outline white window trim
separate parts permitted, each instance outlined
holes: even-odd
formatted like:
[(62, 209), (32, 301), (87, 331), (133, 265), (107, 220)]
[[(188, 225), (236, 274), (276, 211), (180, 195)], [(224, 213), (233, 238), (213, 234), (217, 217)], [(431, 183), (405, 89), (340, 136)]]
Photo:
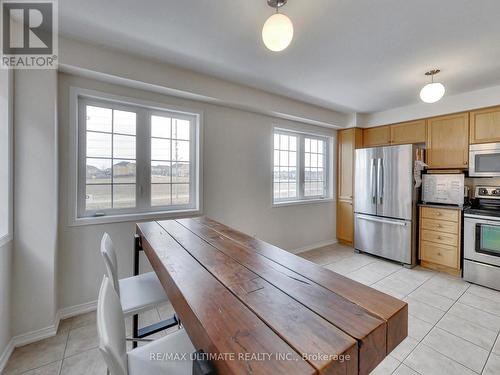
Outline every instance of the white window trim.
[[(68, 205), (69, 209), (68, 216), (68, 226), (74, 226), (146, 220), (163, 219), (200, 215), (203, 211), (203, 164), (202, 160), (203, 150), (203, 111), (195, 110), (165, 103), (154, 102), (133, 98), (120, 96), (98, 91), (75, 87), (70, 87), (69, 147), (71, 151), (69, 156), (68, 171), (69, 180), (68, 187)], [(172, 211), (162, 211), (160, 206), (157, 210), (136, 213), (110, 214), (105, 216), (91, 217), (78, 217), (78, 187), (79, 171), (78, 164), (80, 159), (79, 140), (79, 97), (90, 99), (109, 101), (114, 102), (119, 105), (128, 105), (136, 107), (143, 107), (154, 110), (193, 115), (197, 116), (195, 154), (195, 168), (196, 184), (194, 188), (198, 193), (195, 198), (194, 208)]]
[(13, 163), (13, 124), (14, 98), (13, 94), (14, 88), (14, 74), (12, 70), (7, 71), (7, 96), (8, 100), (7, 107), (7, 131), (8, 135), (7, 144), (8, 142), (7, 151), (7, 161), (8, 191), (7, 202), (8, 206), (7, 233), (0, 237), (0, 246), (3, 246), (13, 240), (13, 181), (14, 177), (13, 170), (14, 172)]
[[(321, 203), (334, 202), (335, 200), (333, 196), (333, 165), (334, 139), (332, 136), (305, 131), (302, 131), (274, 125), (271, 130), (271, 161), (270, 176), (271, 184), (270, 195), (271, 207), (282, 207), (298, 205), (316, 204)], [(274, 199), (274, 136), (275, 132), (287, 133), (291, 135), (298, 135), (321, 139), (325, 141), (326, 148), (325, 155), (325, 169), (327, 172), (326, 178), (327, 188), (326, 186), (327, 195), (324, 197), (298, 198), (292, 200), (276, 201)], [(297, 151), (300, 162), (297, 166), (297, 168), (303, 165), (303, 151), (299, 142)], [(302, 196), (303, 186), (299, 186), (298, 196)], [(302, 167), (297, 172), (299, 176), (302, 174)], [(301, 182), (301, 177), (299, 177), (298, 185), (303, 185)]]

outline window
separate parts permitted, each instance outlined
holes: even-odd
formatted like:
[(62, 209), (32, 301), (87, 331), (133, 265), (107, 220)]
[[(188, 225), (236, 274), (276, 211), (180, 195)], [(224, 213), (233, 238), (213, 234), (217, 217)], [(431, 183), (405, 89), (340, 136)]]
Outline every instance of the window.
[(330, 184), (329, 160), (330, 148), (330, 138), (322, 136), (301, 133), (275, 128), (273, 145), (273, 200), (275, 204), (298, 201), (326, 199), (331, 197)]
[(99, 217), (143, 213), (165, 213), (195, 211), (199, 209), (199, 114), (156, 108), (82, 96), (78, 96), (78, 155), (77, 218)]

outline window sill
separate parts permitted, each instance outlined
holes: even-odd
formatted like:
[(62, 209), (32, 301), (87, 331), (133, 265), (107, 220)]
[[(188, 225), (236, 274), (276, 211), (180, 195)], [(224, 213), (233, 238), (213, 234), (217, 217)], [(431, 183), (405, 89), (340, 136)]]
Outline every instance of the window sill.
[(189, 216), (195, 216), (203, 214), (200, 209), (189, 209), (187, 210), (182, 210), (171, 212), (147, 212), (130, 214), (114, 215), (95, 217), (82, 217), (73, 219), (69, 224), (69, 226), (81, 226), (90, 225), (109, 224), (125, 222), (132, 222), (150, 220), (165, 220)]
[(316, 204), (323, 203), (327, 203), (334, 202), (334, 198), (318, 198), (320, 199), (299, 200), (293, 201), (289, 201), (273, 203), (272, 206), (274, 208), (289, 206), (300, 205)]

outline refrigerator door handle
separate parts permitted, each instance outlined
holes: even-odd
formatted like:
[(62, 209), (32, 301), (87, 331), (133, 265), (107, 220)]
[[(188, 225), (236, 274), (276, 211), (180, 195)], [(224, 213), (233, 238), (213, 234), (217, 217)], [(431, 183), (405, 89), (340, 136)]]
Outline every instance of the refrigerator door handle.
[(401, 226), (406, 226), (409, 224), (405, 221), (398, 220), (394, 220), (383, 218), (370, 216), (358, 214), (357, 217), (360, 219), (370, 221), (383, 223)]
[(372, 158), (371, 161), (371, 193), (372, 203), (375, 204), (376, 202), (376, 174), (375, 170), (376, 166), (375, 161), (377, 159)]
[(378, 194), (379, 202), (381, 205), (383, 203), (384, 185), (384, 177), (383, 160), (384, 159), (380, 158), (376, 160), (378, 164), (377, 167), (377, 190)]

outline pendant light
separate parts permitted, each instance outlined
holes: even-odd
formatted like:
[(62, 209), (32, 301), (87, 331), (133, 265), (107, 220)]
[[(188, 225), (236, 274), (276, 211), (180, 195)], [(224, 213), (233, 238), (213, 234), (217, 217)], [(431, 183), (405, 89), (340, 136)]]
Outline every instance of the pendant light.
[(426, 76), (431, 76), (431, 83), (427, 84), (421, 89), (420, 93), (420, 97), (423, 102), (428, 103), (434, 103), (440, 100), (444, 96), (445, 92), (445, 88), (443, 84), (438, 82), (434, 82), (434, 76), (440, 72), (440, 69), (435, 69), (425, 73)]
[(288, 0), (266, 0), (269, 6), (276, 9), (276, 13), (268, 18), (264, 24), (262, 31), (262, 38), (265, 45), (270, 51), (278, 52), (287, 48), (293, 39), (293, 25), (290, 19), (285, 15), (279, 12), (279, 8), (286, 4)]

